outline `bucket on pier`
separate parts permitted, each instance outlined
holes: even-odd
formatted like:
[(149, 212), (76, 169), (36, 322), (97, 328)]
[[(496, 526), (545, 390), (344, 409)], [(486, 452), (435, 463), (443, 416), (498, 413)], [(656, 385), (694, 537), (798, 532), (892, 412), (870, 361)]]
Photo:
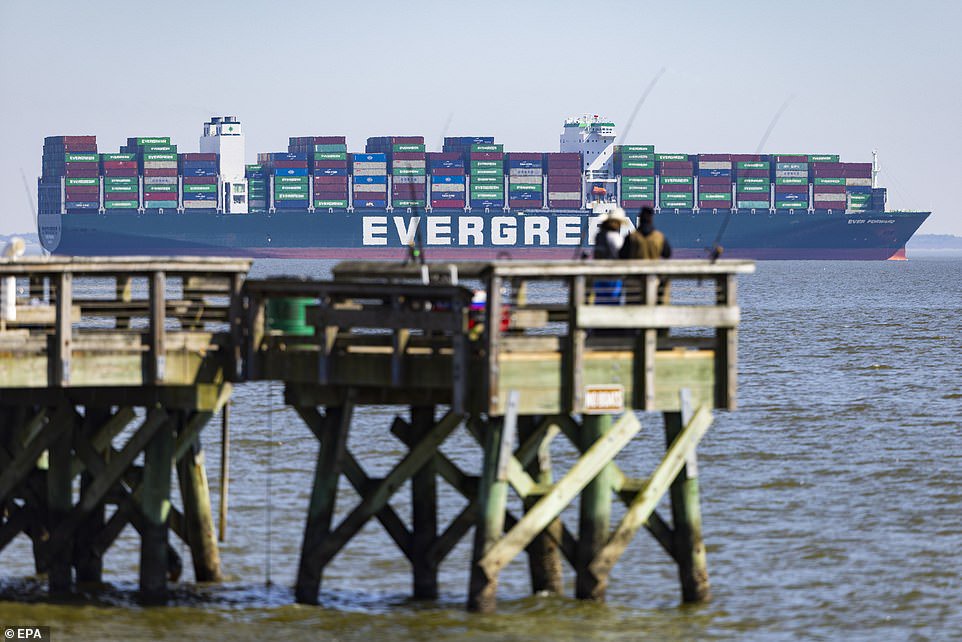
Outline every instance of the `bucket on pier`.
[(266, 306), (267, 328), (271, 330), (279, 330), (285, 334), (299, 336), (313, 336), (315, 327), (307, 324), (306, 317), (306, 308), (316, 302), (314, 298), (293, 297), (285, 298), (269, 299)]

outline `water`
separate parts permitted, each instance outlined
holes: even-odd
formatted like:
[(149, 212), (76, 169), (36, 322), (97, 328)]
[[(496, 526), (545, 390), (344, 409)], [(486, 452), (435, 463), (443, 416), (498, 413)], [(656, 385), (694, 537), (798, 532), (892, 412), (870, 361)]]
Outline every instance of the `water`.
[[(135, 605), (138, 539), (129, 528), (104, 560), (108, 590), (57, 605), (45, 601), (23, 537), (0, 556), (0, 590), (15, 601), (0, 601), (0, 624), (30, 623), (52, 625), (56, 639), (297, 639), (309, 636), (340, 640), (415, 639), (691, 640), (696, 639), (794, 640), (799, 639), (957, 639), (962, 637), (962, 308), (962, 257), (928, 255), (909, 262), (766, 262), (740, 281), (741, 324), (739, 411), (720, 414), (699, 448), (705, 534), (714, 601), (702, 607), (679, 607), (676, 570), (652, 538), (642, 531), (614, 570), (607, 605), (584, 604), (566, 597), (530, 597), (523, 556), (501, 573), (497, 616), (464, 614), (470, 536), (464, 540), (441, 569), (442, 599), (426, 604), (411, 602), (409, 566), (375, 521), (338, 556), (326, 572), (319, 607), (293, 605), (292, 589), (316, 445), (303, 423), (282, 407), (280, 384), (241, 385), (234, 396), (229, 538), (220, 550), (227, 581), (220, 586), (179, 585), (169, 608), (144, 609)], [(384, 474), (403, 451), (386, 431), (396, 408), (365, 410), (350, 444), (372, 476)], [(652, 469), (662, 439), (659, 415), (645, 415), (643, 436), (618, 460), (629, 474), (644, 475)], [(329, 263), (264, 261), (256, 264), (252, 274), (327, 274)], [(443, 449), (469, 472), (478, 472), (477, 448), (460, 432)], [(204, 433), (215, 506), (219, 460), (219, 429)], [(463, 506), (442, 483), (446, 520)], [(268, 468), (272, 492), (270, 533), (265, 525)], [(407, 486), (392, 503), (406, 520)], [(340, 516), (353, 506), (354, 494), (343, 487)], [(191, 579), (188, 551), (174, 540), (185, 560), (185, 579)], [(573, 574), (566, 566), (567, 594), (573, 594)]]

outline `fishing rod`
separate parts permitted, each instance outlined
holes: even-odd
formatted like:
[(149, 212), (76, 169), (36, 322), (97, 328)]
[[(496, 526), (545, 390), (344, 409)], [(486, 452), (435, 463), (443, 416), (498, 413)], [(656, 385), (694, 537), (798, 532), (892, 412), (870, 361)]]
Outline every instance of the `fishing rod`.
[[(795, 97), (792, 93), (782, 104), (776, 112), (762, 136), (755, 150), (755, 155), (760, 154), (781, 116)], [(724, 250), (720, 243), (731, 219), (734, 209), (730, 208), (711, 247), (708, 249), (711, 263), (715, 263), (722, 254)]]
[[(662, 76), (666, 73), (668, 67), (662, 67), (651, 80), (636, 103), (619, 138), (616, 138), (615, 145), (619, 142), (623, 142), (627, 137), (641, 108)], [(585, 239), (586, 229), (582, 233), (574, 255), (574, 260), (586, 260), (589, 255), (588, 250), (582, 246)]]

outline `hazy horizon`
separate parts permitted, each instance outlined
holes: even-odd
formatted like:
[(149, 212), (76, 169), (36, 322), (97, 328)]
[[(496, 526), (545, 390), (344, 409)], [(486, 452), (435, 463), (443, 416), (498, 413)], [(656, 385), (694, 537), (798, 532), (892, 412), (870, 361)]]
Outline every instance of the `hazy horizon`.
[(213, 115), (236, 114), (246, 130), (248, 162), (260, 151), (284, 151), (289, 136), (346, 134), (351, 151), (361, 150), (369, 135), (423, 134), (430, 149), (439, 149), (441, 135), (492, 135), (510, 151), (556, 151), (564, 118), (586, 112), (614, 119), (621, 133), (641, 93), (662, 67), (666, 69), (623, 142), (654, 144), (661, 153), (754, 152), (777, 110), (789, 100), (762, 153), (836, 153), (849, 162), (870, 162), (873, 148), (878, 150), (890, 209), (932, 210), (920, 233), (962, 235), (962, 219), (953, 210), (962, 87), (951, 75), (962, 59), (962, 47), (955, 31), (962, 22), (962, 5), (951, 2), (916, 3), (828, 2), (651, 3), (487, 2), (480, 6), (439, 2), (381, 3), (330, 6), (305, 2), (196, 4), (176, 0), (157, 5), (114, 2), (7, 2), (0, 6), (0, 82), (8, 91), (0, 113), (6, 125), (0, 164), (0, 234), (35, 230), (28, 194), (34, 204), (44, 136), (96, 134), (100, 152), (115, 151), (130, 136), (171, 136), (181, 151), (196, 151), (203, 122)]

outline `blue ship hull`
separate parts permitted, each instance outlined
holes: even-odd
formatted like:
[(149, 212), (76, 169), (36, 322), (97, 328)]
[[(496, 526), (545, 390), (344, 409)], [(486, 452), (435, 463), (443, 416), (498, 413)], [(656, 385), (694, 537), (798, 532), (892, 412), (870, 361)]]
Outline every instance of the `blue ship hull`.
[[(586, 210), (542, 210), (478, 213), (460, 211), (407, 212), (366, 209), (357, 213), (283, 210), (272, 214), (225, 215), (210, 212), (156, 213), (43, 214), (39, 218), (39, 236), (44, 247), (54, 253), (68, 255), (206, 255), (284, 258), (353, 258), (392, 259), (404, 257), (408, 241), (417, 229), (428, 259), (474, 259), (485, 258), (570, 259), (590, 249), (598, 219)], [(877, 260), (904, 257), (904, 245), (928, 216), (929, 212), (882, 212), (838, 213), (777, 210), (737, 211), (731, 215), (721, 240), (726, 257), (765, 259), (850, 259)], [(705, 257), (725, 223), (728, 211), (663, 210), (656, 217), (656, 226), (666, 234), (678, 257)]]

